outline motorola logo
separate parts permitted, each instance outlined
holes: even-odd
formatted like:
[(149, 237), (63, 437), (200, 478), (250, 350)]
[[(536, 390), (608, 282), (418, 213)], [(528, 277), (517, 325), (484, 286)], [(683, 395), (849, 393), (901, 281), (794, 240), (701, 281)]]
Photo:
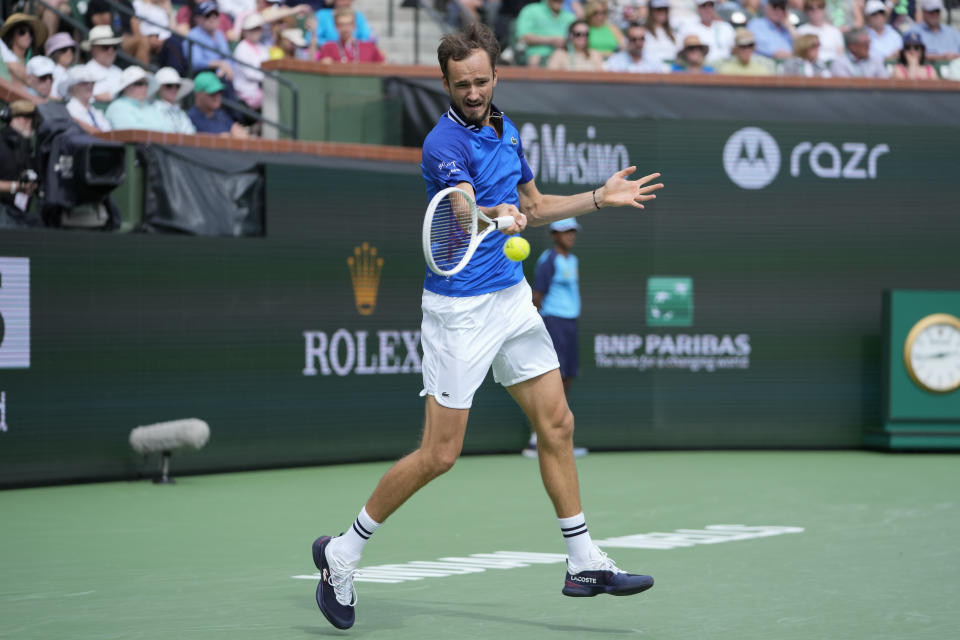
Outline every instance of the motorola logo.
[(739, 130), (730, 136), (723, 149), (723, 167), (733, 183), (744, 189), (756, 190), (764, 188), (774, 180), (779, 172), (781, 159), (780, 150), (774, 138), (764, 130), (756, 127), (747, 127)]

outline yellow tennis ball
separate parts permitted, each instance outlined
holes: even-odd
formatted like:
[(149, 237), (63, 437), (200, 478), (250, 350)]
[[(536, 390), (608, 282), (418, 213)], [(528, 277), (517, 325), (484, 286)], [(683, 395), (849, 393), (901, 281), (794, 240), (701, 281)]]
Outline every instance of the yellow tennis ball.
[(513, 261), (521, 261), (528, 257), (530, 250), (530, 246), (528, 241), (519, 235), (513, 235), (506, 242), (503, 249), (506, 256)]

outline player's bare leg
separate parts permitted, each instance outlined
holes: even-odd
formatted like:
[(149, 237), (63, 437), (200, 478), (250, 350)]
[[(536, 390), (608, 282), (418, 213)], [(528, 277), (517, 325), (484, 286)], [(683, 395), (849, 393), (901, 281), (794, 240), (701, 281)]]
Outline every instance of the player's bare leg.
[[(539, 445), (538, 444), (539, 436), (535, 427), (532, 431), (530, 439), (525, 447), (521, 452), (524, 457), (531, 458), (538, 458)], [(567, 402), (570, 388), (574, 379), (569, 377), (561, 377), (564, 401), (564, 405), (569, 413)], [(583, 447), (577, 447), (571, 443), (574, 458), (582, 457), (588, 453), (587, 449)], [(523, 407), (521, 401), (514, 396), (515, 400)], [(555, 406), (555, 400), (549, 400), (548, 403), (554, 403), (550, 406)], [(514, 386), (519, 386), (533, 381), (531, 380)], [(531, 424), (535, 424), (531, 418)]]
[(381, 479), (366, 505), (366, 510), (374, 520), (381, 523), (417, 491), (438, 476), (451, 469), (462, 451), (469, 409), (453, 409), (441, 406), (433, 396), (427, 396), (424, 431), (419, 448), (398, 461)]
[(554, 506), (568, 552), (568, 567), (562, 594), (575, 597), (589, 597), (601, 594), (630, 595), (642, 592), (652, 587), (654, 581), (651, 576), (629, 574), (619, 569), (612, 560), (591, 541), (581, 507), (578, 478), (573, 449), (574, 418), (566, 402), (563, 383), (558, 368), (547, 373), (508, 388), (508, 390), (530, 419), (538, 436), (538, 456), (543, 483)]
[(356, 593), (353, 587), (354, 573), (358, 567), (363, 546), (379, 525), (423, 486), (452, 467), (461, 452), (469, 413), (468, 409), (452, 409), (441, 406), (432, 396), (427, 396), (424, 429), (420, 447), (394, 464), (382, 478), (350, 530), (339, 537), (322, 536), (315, 541), (313, 547), (314, 562), (321, 573), (321, 579), (317, 589), (317, 602), (322, 612), (333, 625), (341, 629), (351, 628), (355, 618)]
[(528, 417), (537, 435), (538, 457), (542, 480), (555, 509), (558, 518), (566, 518), (581, 512), (578, 477), (573, 452), (574, 418), (567, 404), (559, 370), (555, 369), (542, 375), (509, 387), (508, 391)]

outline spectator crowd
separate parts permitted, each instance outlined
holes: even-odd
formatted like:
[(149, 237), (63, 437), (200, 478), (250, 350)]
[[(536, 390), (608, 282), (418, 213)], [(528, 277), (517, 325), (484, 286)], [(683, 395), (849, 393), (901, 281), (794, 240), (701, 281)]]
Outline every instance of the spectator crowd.
[[(257, 136), (263, 100), (263, 61), (287, 58), (329, 64), (349, 62), (383, 62), (385, 58), (363, 13), (353, 8), (353, 0), (331, 0), (331, 4), (287, 6), (280, 0), (188, 0), (177, 8), (168, 0), (89, 0), (82, 15), (72, 14), (73, 3), (59, 3), (61, 15), (40, 5), (35, 13), (15, 12), (0, 23), (0, 77), (20, 85), (40, 102), (61, 101), (74, 121), (88, 133), (121, 129), (138, 129), (177, 133), (208, 133), (231, 137)], [(75, 23), (85, 24), (86, 30), (73, 28)]]
[[(510, 2), (498, 0), (450, 0), (455, 25), (475, 19), (487, 22), (499, 35), (509, 63), (556, 69), (653, 73), (717, 73), (735, 75), (789, 75), (811, 77), (848, 77), (930, 79), (960, 79), (960, 34), (948, 22), (943, 0), (592, 0), (541, 0)], [(674, 11), (685, 15), (674, 18)]]
[[(169, 0), (88, 0), (83, 15), (72, 15), (89, 29), (81, 33), (41, 4), (38, 13), (13, 13), (0, 25), (0, 76), (21, 84), (39, 100), (63, 101), (74, 118), (88, 132), (132, 127), (182, 133), (204, 132), (233, 137), (256, 135), (263, 102), (263, 61), (287, 58), (324, 63), (381, 62), (386, 59), (363, 12), (353, 7), (354, 0), (316, 0), (291, 6), (275, 0), (187, 0), (177, 8)], [(947, 21), (943, 0), (569, 0), (439, 0), (447, 2), (452, 20), (460, 25), (479, 19), (491, 23), (502, 36), (507, 62), (554, 69), (616, 72), (895, 78), (930, 80), (942, 77), (960, 79), (960, 34)], [(63, 3), (60, 10), (70, 12), (73, 4)]]

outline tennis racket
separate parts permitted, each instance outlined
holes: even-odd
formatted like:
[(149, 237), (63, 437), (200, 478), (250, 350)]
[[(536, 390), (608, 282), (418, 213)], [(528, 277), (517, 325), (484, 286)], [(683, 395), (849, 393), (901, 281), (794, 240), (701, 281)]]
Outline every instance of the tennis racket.
[(466, 266), (485, 237), (494, 231), (508, 228), (514, 224), (514, 217), (504, 216), (492, 219), (479, 210), (470, 194), (457, 187), (449, 187), (438, 192), (432, 199), (426, 211), (423, 226), (423, 249), (426, 262), (431, 271), (441, 276), (448, 277), (458, 273)]

